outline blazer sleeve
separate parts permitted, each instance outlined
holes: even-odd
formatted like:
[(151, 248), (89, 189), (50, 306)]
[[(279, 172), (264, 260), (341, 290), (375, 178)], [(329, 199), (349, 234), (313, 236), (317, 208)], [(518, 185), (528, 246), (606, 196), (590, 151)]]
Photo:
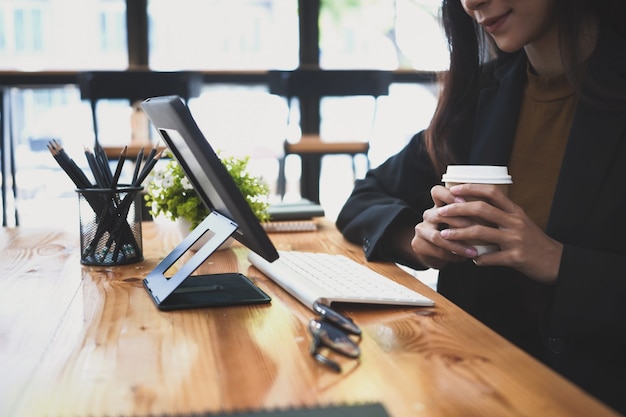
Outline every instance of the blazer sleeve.
[(403, 149), (376, 168), (369, 171), (364, 179), (355, 181), (354, 189), (337, 217), (336, 225), (346, 239), (363, 247), (366, 258), (370, 261), (387, 261), (398, 262), (419, 269), (425, 269), (420, 265), (416, 265), (414, 261), (404, 259), (398, 254), (388, 250), (385, 240), (391, 228), (404, 227), (413, 229), (416, 224), (421, 221), (424, 210), (433, 206), (430, 190), (434, 185), (442, 183), (435, 172), (426, 151), (422, 131), (412, 138)]

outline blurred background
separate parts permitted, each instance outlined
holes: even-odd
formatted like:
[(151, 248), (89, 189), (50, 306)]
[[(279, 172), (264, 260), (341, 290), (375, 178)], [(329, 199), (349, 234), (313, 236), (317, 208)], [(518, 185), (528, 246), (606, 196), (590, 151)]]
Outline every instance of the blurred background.
[[(285, 98), (270, 92), (267, 81), (267, 71), (313, 68), (319, 71), (373, 69), (391, 71), (392, 77), (389, 93), (372, 102), (371, 97), (331, 97), (321, 99), (316, 109), (319, 134), (328, 138), (367, 137), (370, 143), (369, 164), (374, 167), (399, 150), (417, 132), (427, 126), (436, 104), (437, 89), (433, 75), (447, 68), (447, 48), (438, 22), (439, 0), (0, 0), (0, 86), (2, 90), (2, 180), (7, 196), (2, 206), (6, 225), (34, 226), (63, 221), (76, 222), (76, 197), (73, 184), (59, 168), (46, 147), (49, 140), (56, 138), (76, 161), (86, 166), (83, 150), (94, 145), (94, 129), (89, 101), (82, 98), (78, 84), (72, 81), (78, 73), (86, 71), (123, 71), (137, 69), (156, 71), (197, 71), (203, 75), (200, 95), (189, 99), (188, 103), (200, 127), (213, 146), (226, 154), (251, 156), (250, 168), (269, 182), (275, 200), (299, 200), (302, 165), (297, 155), (285, 158), (285, 197), (277, 195), (278, 172), (283, 143), (290, 135), (299, 135), (299, 121), (308, 117), (297, 101), (290, 108)], [(351, 190), (355, 178), (365, 174), (366, 161), (355, 159), (354, 174), (350, 155), (326, 155), (321, 163), (319, 200), (330, 218), (334, 218)], [(122, 146), (129, 143), (143, 121), (127, 100), (103, 100), (97, 106), (99, 144), (106, 146)]]

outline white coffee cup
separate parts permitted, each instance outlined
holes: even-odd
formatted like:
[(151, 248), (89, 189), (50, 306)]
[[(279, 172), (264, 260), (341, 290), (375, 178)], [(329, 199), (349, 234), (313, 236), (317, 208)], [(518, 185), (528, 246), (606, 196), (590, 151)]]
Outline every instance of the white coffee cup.
[[(508, 186), (512, 183), (512, 179), (508, 172), (507, 166), (478, 165), (449, 165), (446, 171), (441, 178), (447, 189), (455, 185), (470, 183), (477, 184), (491, 184), (496, 185), (503, 190), (504, 194), (508, 192)], [(479, 241), (467, 242), (477, 249), (479, 256), (488, 253), (494, 252), (500, 250), (500, 246)], [(473, 220), (480, 224), (487, 224), (479, 218)]]

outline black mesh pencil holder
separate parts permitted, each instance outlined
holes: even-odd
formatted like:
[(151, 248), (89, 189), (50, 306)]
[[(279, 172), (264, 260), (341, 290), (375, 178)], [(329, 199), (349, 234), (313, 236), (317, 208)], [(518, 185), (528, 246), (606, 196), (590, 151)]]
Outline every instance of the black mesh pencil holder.
[(87, 265), (110, 266), (129, 264), (143, 260), (141, 218), (141, 191), (144, 187), (129, 187), (120, 186), (115, 189), (91, 188), (77, 189), (80, 217), (81, 263)]

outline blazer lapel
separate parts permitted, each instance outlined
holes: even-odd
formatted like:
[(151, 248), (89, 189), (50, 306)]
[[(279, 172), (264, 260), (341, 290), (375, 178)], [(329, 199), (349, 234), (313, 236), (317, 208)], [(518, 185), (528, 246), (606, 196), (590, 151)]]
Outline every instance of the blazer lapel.
[(588, 222), (593, 204), (597, 201), (600, 190), (617, 149), (623, 140), (622, 135), (626, 128), (626, 123), (623, 112), (601, 110), (581, 100), (578, 106), (565, 152), (548, 222), (547, 229), (548, 234), (563, 241), (576, 242), (579, 228), (575, 226)]
[[(565, 152), (547, 226), (547, 233), (563, 241), (576, 242), (586, 238), (580, 235), (578, 225), (590, 223), (594, 204), (598, 202), (602, 187), (609, 179), (609, 171), (615, 163), (624, 163), (624, 161), (615, 161), (615, 156), (626, 137), (626, 112), (622, 110), (609, 110), (601, 108), (585, 100), (580, 100), (571, 129), (570, 136)], [(595, 50), (591, 57), (587, 70), (601, 86), (608, 89), (613, 88), (623, 91), (626, 86), (626, 56), (622, 38), (611, 32), (602, 32)]]
[(507, 165), (509, 160), (514, 139), (517, 121), (526, 75), (527, 60), (524, 54), (520, 53), (504, 66), (496, 70), (495, 76), (499, 81), (499, 85), (481, 90), (479, 95), (475, 126), (472, 146), (469, 157), (469, 164)]

